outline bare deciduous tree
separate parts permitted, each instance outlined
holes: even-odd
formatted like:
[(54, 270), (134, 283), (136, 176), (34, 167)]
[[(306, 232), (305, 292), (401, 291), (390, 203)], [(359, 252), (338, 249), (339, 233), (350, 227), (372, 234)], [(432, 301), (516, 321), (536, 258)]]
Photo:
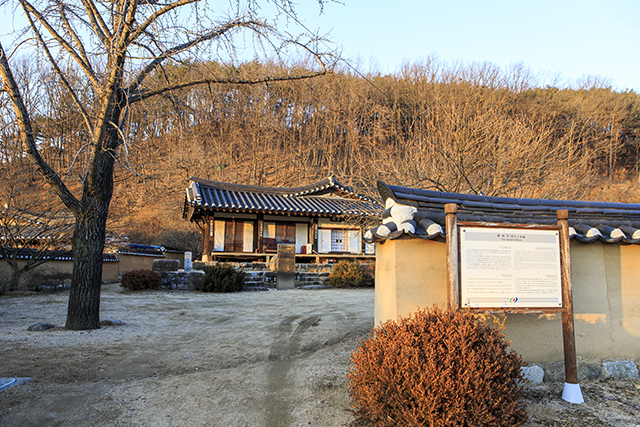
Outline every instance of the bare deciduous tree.
[[(275, 15), (294, 20), (293, 1), (287, 0), (232, 2), (233, 9), (216, 15), (205, 0), (179, 0), (166, 2), (130, 0), (43, 0), (35, 2), (15, 0), (28, 23), (27, 31), (17, 33), (24, 36), (16, 41), (16, 48), (23, 47), (25, 41), (35, 41), (35, 50), (46, 59), (80, 116), (88, 141), (80, 148), (88, 154), (82, 169), (80, 189), (70, 187), (60, 172), (42, 154), (33, 123), (37, 113), (25, 103), (25, 94), (14, 76), (9, 56), (0, 44), (0, 73), (5, 91), (11, 100), (25, 151), (65, 205), (75, 215), (75, 227), (72, 239), (74, 263), (66, 326), (70, 329), (99, 329), (99, 315), (102, 253), (105, 241), (105, 226), (113, 193), (115, 168), (123, 164), (131, 143), (130, 111), (133, 105), (158, 95), (171, 96), (172, 92), (202, 84), (252, 84), (301, 79), (326, 74), (325, 62), (318, 51), (318, 38), (312, 35), (294, 37), (279, 28), (279, 21), (268, 21), (261, 15), (269, 5), (278, 8)], [(188, 64), (195, 60), (215, 54), (222, 54), (226, 60), (238, 53), (233, 48), (249, 40), (285, 55), (297, 49), (316, 61), (313, 69), (305, 68), (278, 75), (256, 75), (232, 66), (203, 69), (176, 78), (167, 66), (172, 63)]]

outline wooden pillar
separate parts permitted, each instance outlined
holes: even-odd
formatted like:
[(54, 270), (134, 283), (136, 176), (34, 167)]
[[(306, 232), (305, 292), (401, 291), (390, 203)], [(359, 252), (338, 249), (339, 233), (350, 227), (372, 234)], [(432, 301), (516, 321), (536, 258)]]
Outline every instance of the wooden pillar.
[[(318, 240), (318, 219), (319, 218), (315, 217), (311, 219), (311, 234), (312, 251), (319, 255)], [(316, 258), (316, 263), (319, 263), (319, 257)]]
[(565, 385), (562, 397), (563, 399), (572, 403), (584, 403), (578, 382), (575, 340), (573, 307), (570, 256), (570, 244), (568, 218), (568, 210), (558, 210), (556, 213), (558, 223), (561, 227), (560, 238), (561, 264), (563, 303), (562, 321), (564, 354), (565, 374)]
[(264, 253), (263, 240), (264, 231), (263, 228), (264, 227), (263, 223), (264, 215), (258, 212), (257, 217), (255, 236), (255, 245), (257, 253)]
[(208, 215), (204, 217), (203, 234), (203, 244), (202, 261), (209, 261), (211, 253), (211, 222)]
[(459, 307), (459, 293), (458, 270), (458, 234), (456, 212), (457, 214), (457, 204), (445, 204), (446, 224), (447, 264), (447, 272), (448, 294), (447, 302), (449, 310), (457, 310)]

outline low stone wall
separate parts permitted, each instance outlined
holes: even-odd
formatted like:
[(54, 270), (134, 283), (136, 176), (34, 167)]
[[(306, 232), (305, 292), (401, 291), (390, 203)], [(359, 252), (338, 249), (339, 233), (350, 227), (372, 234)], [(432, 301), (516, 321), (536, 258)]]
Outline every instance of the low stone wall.
[[(187, 290), (200, 290), (204, 277), (203, 267), (220, 264), (231, 265), (246, 272), (245, 286), (248, 290), (264, 288), (277, 288), (277, 272), (271, 271), (268, 263), (219, 263), (215, 261), (203, 262), (199, 261), (193, 262), (193, 271), (176, 270), (177, 265), (174, 260), (155, 260), (152, 268), (161, 276), (163, 289)], [(295, 286), (299, 288), (310, 286), (324, 286), (335, 264), (315, 264), (301, 263), (296, 265)]]
[[(636, 380), (640, 379), (639, 371), (637, 363), (631, 360), (595, 361), (584, 361), (578, 360), (578, 379), (579, 383), (589, 381), (605, 379), (624, 380)], [(529, 366), (522, 368), (525, 378), (534, 384), (545, 382), (565, 382), (565, 377), (564, 362), (551, 362), (553, 363), (538, 364)]]
[(180, 267), (180, 261), (176, 259), (155, 259), (152, 264), (152, 271), (178, 271)]
[(204, 271), (198, 270), (187, 271), (181, 270), (175, 271), (155, 271), (161, 276), (161, 282), (160, 289), (177, 290), (201, 290), (204, 277)]
[[(277, 272), (271, 271), (268, 263), (223, 263), (226, 265), (232, 265), (237, 269), (241, 269), (246, 273), (245, 284), (246, 287), (255, 288), (263, 287), (268, 288), (276, 288)], [(333, 268), (334, 264), (316, 264), (300, 263), (296, 264), (295, 283), (295, 287), (301, 287), (313, 285), (318, 286), (324, 285), (330, 274)], [(194, 269), (200, 269), (209, 265), (216, 265), (219, 263), (214, 261), (202, 262), (198, 261), (193, 263)]]

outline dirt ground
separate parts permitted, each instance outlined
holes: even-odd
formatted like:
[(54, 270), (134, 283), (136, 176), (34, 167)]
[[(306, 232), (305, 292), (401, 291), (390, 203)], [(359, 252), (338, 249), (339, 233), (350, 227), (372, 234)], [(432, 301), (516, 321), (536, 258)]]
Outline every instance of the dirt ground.
[[(155, 291), (124, 293), (118, 285), (107, 285), (103, 287), (101, 318), (123, 320), (125, 325), (106, 326), (94, 331), (69, 331), (59, 328), (41, 332), (29, 332), (26, 327), (37, 322), (48, 322), (62, 326), (65, 321), (68, 292), (33, 294), (10, 294), (0, 297), (0, 377), (31, 377), (33, 382), (0, 390), (0, 426), (346, 426), (353, 420), (349, 407), (347, 375), (351, 352), (373, 327), (374, 294), (372, 289), (320, 290), (297, 290), (225, 294)], [(596, 426), (637, 427), (640, 423), (640, 385), (632, 381), (611, 381), (580, 384), (586, 401), (584, 405), (572, 405), (561, 400), (562, 384), (546, 384), (529, 387), (527, 391), (528, 426)]]

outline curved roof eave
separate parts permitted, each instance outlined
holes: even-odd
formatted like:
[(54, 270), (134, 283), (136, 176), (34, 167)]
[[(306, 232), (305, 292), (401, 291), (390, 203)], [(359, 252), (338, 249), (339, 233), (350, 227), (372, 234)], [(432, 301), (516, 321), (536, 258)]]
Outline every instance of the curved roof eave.
[(444, 236), (444, 232), (430, 233), (425, 229), (425, 224), (438, 223), (443, 230), (445, 225), (444, 204), (453, 203), (458, 206), (458, 220), (473, 222), (521, 224), (525, 225), (538, 224), (557, 224), (556, 212), (562, 209), (569, 210), (570, 237), (586, 243), (601, 241), (609, 243), (619, 243), (636, 244), (640, 243), (640, 204), (561, 200), (494, 197), (443, 192), (388, 185), (379, 180), (377, 186), (386, 208), (383, 214), (382, 224), (366, 232), (365, 240), (373, 242), (406, 237), (432, 239)]

